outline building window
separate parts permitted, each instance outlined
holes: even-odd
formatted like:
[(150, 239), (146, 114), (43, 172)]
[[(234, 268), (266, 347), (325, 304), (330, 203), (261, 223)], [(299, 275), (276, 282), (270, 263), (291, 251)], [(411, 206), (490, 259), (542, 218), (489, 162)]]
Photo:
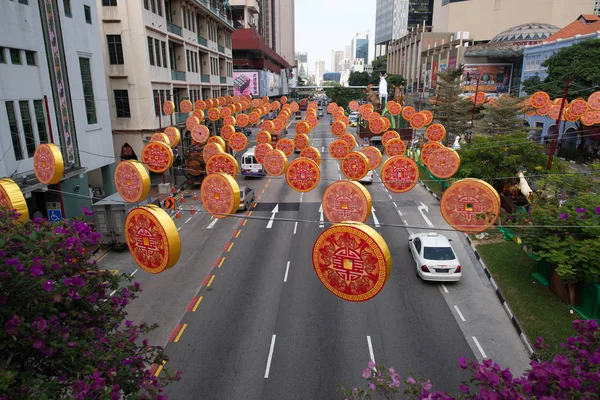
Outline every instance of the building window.
[[(168, 100), (165, 96), (165, 90), (160, 90), (160, 97), (159, 99), (160, 103), (164, 103), (167, 99)], [(164, 111), (161, 106), (161, 109), (162, 115), (166, 115)]]
[(155, 115), (158, 116), (160, 115), (160, 111), (161, 107), (160, 106), (159, 91), (157, 90), (153, 90), (154, 103), (155, 109)]
[(186, 6), (184, 5), (182, 5), (183, 23), (185, 29), (187, 29), (188, 26), (187, 25)]
[(150, 65), (155, 65), (154, 60), (153, 41), (154, 40), (150, 37), (147, 37), (148, 44), (149, 58)]
[(82, 80), (84, 99), (86, 110), (87, 121), (88, 125), (96, 124), (98, 122), (96, 113), (93, 87), (91, 69), (91, 63), (89, 58), (80, 57), (79, 60), (80, 65), (80, 69)]
[(5, 48), (4, 47), (0, 47), (0, 64), (4, 64), (6, 63), (5, 50), (4, 52)]
[(20, 50), (18, 49), (11, 48), (10, 51), (11, 63), (14, 64), (22, 64)]
[(28, 5), (28, 0), (19, 0), (19, 3), (22, 4)]
[(65, 16), (71, 18), (72, 18), (71, 3), (71, 1), (69, 0), (63, 0), (63, 4)]
[(149, 0), (144, 0), (144, 8), (147, 10), (149, 10)]
[(35, 66), (36, 64), (35, 56), (35, 52), (31, 51), (25, 51), (27, 65), (31, 66)]
[(156, 65), (159, 67), (161, 67), (161, 63), (160, 46), (160, 42), (158, 39), (154, 39), (155, 48), (156, 58)]
[(49, 143), (46, 123), (46, 119), (44, 111), (43, 104), (42, 100), (34, 100), (34, 109), (37, 126), (38, 132), (38, 136), (40, 143)]
[(186, 55), (187, 71), (190, 72), (191, 72), (190, 67), (190, 51), (188, 50), (186, 50)]
[(25, 141), (25, 145), (27, 152), (29, 158), (33, 157), (35, 152), (36, 146), (29, 104), (28, 99), (23, 101), (19, 101), (19, 105)]
[(102, 0), (102, 6), (117, 6), (117, 0)]
[(158, 15), (161, 16), (162, 16), (162, 0), (157, 0), (157, 7)]
[(163, 67), (168, 68), (166, 53), (166, 42), (161, 41), (161, 47), (163, 63)]
[(128, 95), (128, 90), (114, 90), (115, 103), (116, 109), (117, 117), (122, 118), (129, 118), (131, 117), (129, 100)]
[(150, 0), (151, 7), (151, 11), (154, 13), (156, 13), (155, 0)]
[(84, 6), (84, 11), (85, 19), (86, 23), (91, 24), (92, 24), (91, 8), (89, 6), (85, 5)]
[(109, 56), (110, 64), (113, 65), (122, 65), (124, 64), (122, 44), (120, 35), (107, 35), (107, 40)]
[(14, 108), (14, 101), (6, 101), (6, 107), (9, 125), (15, 158), (18, 161), (23, 159), (23, 152), (19, 135), (17, 124), (16, 116)]

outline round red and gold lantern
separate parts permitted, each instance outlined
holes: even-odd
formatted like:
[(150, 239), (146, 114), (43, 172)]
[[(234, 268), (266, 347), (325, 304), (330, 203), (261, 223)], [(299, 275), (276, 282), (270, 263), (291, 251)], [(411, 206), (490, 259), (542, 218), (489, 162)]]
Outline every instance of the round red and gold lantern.
[(427, 118), (423, 113), (419, 112), (413, 114), (410, 119), (410, 124), (412, 128), (416, 129), (420, 129), (424, 127), (426, 123)]
[(428, 159), (431, 153), (432, 153), (436, 150), (440, 149), (445, 147), (440, 143), (438, 142), (431, 142), (426, 144), (425, 144), (421, 150), (420, 156), (421, 160), (424, 165), (428, 165)]
[(370, 115), (374, 112), (373, 109), (369, 108), (365, 108), (361, 114), (364, 120), (370, 121), (369, 120)]
[(254, 111), (252, 111), (248, 116), (250, 124), (255, 125), (260, 121), (260, 115), (258, 112)]
[(547, 92), (539, 91), (530, 96), (530, 104), (535, 108), (540, 108), (544, 106), (549, 102), (550, 102), (550, 97)]
[(197, 142), (201, 144), (205, 143), (208, 139), (210, 135), (210, 132), (207, 126), (203, 125), (197, 125), (191, 132), (192, 139)]
[(279, 140), (276, 144), (276, 149), (281, 150), (284, 154), (287, 157), (291, 156), (294, 153), (295, 145), (294, 141), (288, 138), (284, 138)]
[(208, 139), (208, 143), (216, 143), (220, 145), (224, 152), (226, 149), (226, 142), (222, 137), (218, 136), (213, 136)]
[(202, 183), (200, 191), (202, 204), (206, 210), (214, 217), (218, 219), (226, 218), (228, 215), (233, 214), (238, 210), (240, 202), (240, 190), (238, 185), (234, 178), (227, 174), (223, 173), (214, 173), (205, 177)]
[(500, 212), (500, 198), (497, 192), (491, 185), (484, 181), (475, 179), (468, 178), (453, 183), (444, 193), (440, 201), (440, 207), (442, 215), (448, 224), (452, 226), (456, 230), (468, 233), (477, 233), (485, 231), (494, 224)]
[(581, 99), (576, 99), (571, 102), (571, 103), (569, 107), (571, 114), (579, 118), (587, 112), (589, 108), (587, 103), (585, 100)]
[(327, 109), (328, 113), (333, 113), (334, 109), (335, 109), (339, 106), (334, 102), (330, 103), (327, 107)]
[(131, 210), (127, 216), (125, 223), (125, 234), (128, 247), (134, 260), (144, 271), (154, 274), (158, 274), (174, 266), (180, 257), (181, 247), (180, 237), (176, 225), (168, 214), (157, 205), (149, 205)]
[(384, 126), (382, 132), (385, 132), (389, 130), (391, 126), (391, 124), (390, 120), (386, 117), (382, 117), (382, 118), (384, 122)]
[(20, 188), (14, 181), (9, 178), (0, 178), (0, 206), (10, 210), (14, 210), (19, 214), (17, 221), (19, 223), (26, 222), (29, 218), (29, 210), (24, 196)]
[(180, 102), (180, 109), (182, 113), (188, 113), (192, 111), (193, 111), (193, 105), (190, 100), (184, 100)]
[(446, 134), (446, 130), (444, 126), (441, 124), (437, 123), (429, 126), (426, 131), (426, 138), (430, 141), (435, 142), (439, 142), (443, 140)]
[(311, 130), (311, 128), (310, 124), (306, 121), (301, 121), (297, 123), (295, 127), (295, 133), (298, 134), (309, 134)]
[(221, 129), (221, 137), (227, 142), (233, 133), (235, 133), (235, 127), (232, 125), (223, 125), (223, 127)]
[(317, 148), (313, 147), (307, 147), (300, 152), (300, 156), (299, 157), (307, 158), (312, 160), (318, 165), (320, 165), (321, 161), (321, 154), (319, 150)]
[(279, 117), (273, 120), (274, 129), (274, 133), (275, 131), (277, 133), (282, 131), (284, 127), (285, 121), (286, 120)]
[(428, 168), (431, 173), (438, 178), (445, 179), (452, 177), (460, 168), (460, 158), (457, 152), (451, 148), (443, 147), (432, 152), (428, 159)]
[(396, 116), (400, 114), (402, 110), (402, 106), (398, 103), (395, 101), (392, 100), (387, 103), (387, 108), (391, 115)]
[(378, 168), (382, 161), (382, 155), (381, 151), (377, 148), (373, 146), (368, 146), (361, 149), (361, 152), (366, 155), (369, 161), (369, 170), (374, 170)]
[(595, 124), (596, 118), (596, 112), (592, 111), (588, 111), (580, 117), (580, 120), (584, 126), (591, 126)]
[(356, 147), (357, 143), (355, 138), (354, 135), (346, 133), (346, 134), (341, 135), (339, 139), (344, 141), (347, 143), (349, 150), (355, 149), (353, 148)]
[(206, 164), (208, 162), (213, 155), (217, 154), (224, 153), (224, 147), (218, 142), (209, 142), (204, 146), (203, 153), (203, 158)]
[(369, 120), (369, 128), (372, 133), (377, 134), (381, 133), (384, 129), (385, 125), (385, 123), (383, 119), (379, 117), (377, 117)]
[(170, 146), (170, 142), (169, 138), (165, 133), (157, 132), (158, 133), (154, 133), (151, 137), (151, 142), (157, 141), (165, 143), (165, 144)]
[(552, 105), (547, 115), (548, 115), (548, 117), (554, 120), (557, 120), (559, 117), (561, 107), (558, 105)]
[(205, 100), (205, 110), (207, 110), (213, 107), (214, 107), (213, 104), (212, 98), (211, 100), (210, 98)]
[(241, 127), (245, 127), (247, 126), (249, 122), (249, 118), (247, 114), (242, 113), (238, 115), (236, 119), (237, 125)]
[(477, 92), (476, 92), (472, 99), (472, 101), (479, 105), (485, 103), (487, 96), (485, 92), (479, 91)]
[(201, 111), (206, 109), (206, 102), (203, 100), (196, 100), (194, 104), (195, 111), (196, 110), (200, 110)]
[(169, 140), (169, 144), (171, 148), (175, 148), (179, 145), (181, 137), (180, 132), (178, 128), (173, 126), (172, 126), (165, 128), (164, 133), (168, 136)]
[(270, 132), (274, 132), (274, 128), (275, 128), (273, 121), (269, 120), (266, 120), (262, 123), (261, 128), (261, 129)]
[(563, 118), (570, 122), (574, 122), (578, 120), (581, 117), (572, 111), (570, 107), (566, 109), (563, 114)]
[(54, 144), (40, 144), (35, 150), (33, 163), (34, 173), (39, 182), (48, 185), (55, 184), (61, 181), (64, 171), (64, 161), (59, 147)]
[(219, 104), (220, 106), (224, 106), (227, 102), (227, 101), (225, 97), (226, 96), (221, 96), (217, 99), (219, 100)]
[(411, 117), (416, 113), (416, 111), (413, 107), (409, 106), (403, 108), (401, 113), (403, 118), (408, 121), (410, 121)]
[(341, 121), (334, 121), (330, 126), (331, 133), (334, 135), (339, 137), (339, 136), (343, 135), (346, 131), (346, 125)]
[(282, 96), (280, 99), (281, 103), (285, 105), (285, 103), (286, 105), (288, 101), (288, 97), (286, 96)]
[(359, 108), (359, 103), (357, 101), (353, 100), (349, 102), (348, 106), (351, 111), (357, 111)]
[(385, 146), (385, 151), (387, 156), (390, 157), (398, 156), (403, 155), (406, 151), (406, 145), (402, 139), (398, 138), (395, 138), (388, 141)]
[(157, 173), (162, 173), (172, 166), (174, 157), (171, 147), (161, 142), (150, 142), (143, 147), (141, 158), (143, 163), (147, 166), (150, 171)]
[(302, 150), (310, 146), (310, 140), (308, 136), (304, 134), (297, 134), (294, 138), (294, 144), (296, 149), (301, 150)]
[(228, 95), (226, 97), (225, 95), (226, 104), (232, 104), (234, 102), (233, 97), (234, 96)]
[(317, 127), (319, 121), (316, 115), (307, 115), (306, 118), (306, 120), (309, 124), (311, 128), (312, 129), (316, 127)]
[(410, 191), (417, 184), (419, 177), (419, 172), (417, 164), (411, 159), (405, 156), (396, 156), (386, 160), (381, 168), (380, 175), (382, 182), (387, 189), (395, 193), (404, 193)]
[(600, 111), (600, 91), (596, 91), (589, 96), (587, 101), (589, 108), (590, 108), (595, 111)]
[(420, 112), (425, 116), (426, 120), (425, 125), (430, 125), (433, 120), (433, 113), (429, 110), (424, 110)]
[(126, 160), (119, 163), (115, 169), (114, 178), (115, 186), (118, 192), (124, 200), (130, 203), (137, 203), (147, 198), (150, 188), (150, 177), (143, 164), (135, 160)]
[(240, 152), (245, 149), (248, 143), (248, 139), (247, 138), (243, 133), (239, 132), (235, 132), (235, 133), (231, 135), (228, 141), (230, 148), (236, 152)]
[(163, 112), (167, 115), (171, 115), (174, 113), (175, 109), (175, 107), (174, 102), (170, 101), (165, 101), (163, 104)]
[(195, 109), (192, 114), (193, 116), (197, 118), (199, 122), (202, 122), (205, 118), (204, 111), (200, 109)]
[(397, 138), (400, 138), (400, 135), (395, 131), (386, 131), (382, 136), (382, 144), (385, 146), (389, 140)]
[(552, 104), (551, 102), (547, 102), (543, 107), (536, 109), (536, 113), (541, 116), (546, 116), (549, 112), (552, 106)]
[(254, 155), (258, 163), (263, 164), (264, 164), (264, 159), (267, 153), (273, 149), (272, 145), (267, 143), (260, 143), (256, 146), (255, 150)]
[(372, 197), (366, 188), (361, 184), (355, 181), (340, 180), (328, 186), (325, 191), (322, 200), (322, 206), (325, 218), (331, 222), (337, 223), (345, 221), (355, 221), (363, 223), (368, 219), (372, 209)]
[(364, 153), (360, 152), (350, 152), (342, 159), (341, 166), (342, 173), (350, 180), (359, 180), (363, 178), (367, 174), (370, 169), (369, 159)]
[(235, 127), (237, 124), (236, 118), (232, 115), (223, 118), (223, 125), (230, 125)]
[(270, 132), (263, 130), (262, 130), (258, 132), (256, 136), (256, 139), (258, 143), (270, 143), (272, 139)]
[(238, 174), (239, 170), (239, 166), (237, 160), (231, 155), (227, 153), (218, 153), (211, 156), (208, 160), (206, 164), (206, 168), (207, 174), (220, 173), (225, 173), (230, 175), (234, 177)]
[(344, 140), (339, 139), (332, 142), (329, 147), (329, 152), (331, 156), (335, 159), (341, 160), (342, 159), (350, 152), (350, 149), (348, 145)]
[(308, 192), (314, 189), (318, 186), (320, 179), (320, 169), (317, 163), (309, 158), (300, 157), (290, 163), (285, 172), (287, 184), (293, 189), (299, 192)]
[(209, 120), (213, 121), (217, 121), (220, 117), (220, 113), (219, 109), (213, 107), (213, 108), (208, 109), (207, 114)]
[(291, 109), (293, 113), (294, 111), (294, 113), (298, 111), (299, 111), (299, 107), (298, 103), (294, 101), (294, 102), (291, 103)]
[(186, 128), (190, 131), (192, 131), (195, 126), (199, 125), (200, 122), (198, 118), (194, 116), (191, 116), (187, 118), (186, 123)]
[(265, 155), (263, 165), (266, 171), (269, 175), (276, 176), (280, 176), (284, 174), (288, 166), (288, 160), (284, 152), (278, 149), (275, 149), (270, 151)]
[(254, 109), (255, 108), (259, 107), (262, 103), (261, 99), (252, 99), (251, 101), (251, 105)]
[(321, 233), (314, 244), (312, 257), (314, 270), (322, 284), (334, 295), (344, 300), (355, 302), (365, 301), (373, 298), (382, 290), (391, 273), (392, 264), (391, 255), (386, 243), (379, 233), (369, 226), (356, 222), (345, 222), (332, 226)]

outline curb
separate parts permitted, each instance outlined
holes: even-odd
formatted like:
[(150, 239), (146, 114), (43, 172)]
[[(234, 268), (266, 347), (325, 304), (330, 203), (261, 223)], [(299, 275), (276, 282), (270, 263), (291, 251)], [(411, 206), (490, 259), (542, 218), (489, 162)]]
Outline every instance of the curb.
[(475, 247), (468, 234), (464, 233), (464, 234), (483, 270), (485, 274), (488, 278), (493, 287), (498, 298), (510, 319), (512, 324), (522, 341), (531, 356), (535, 353), (529, 341), (517, 319), (510, 308), (503, 295), (502, 292), (496, 283), (487, 267)]
[[(534, 355), (534, 351), (529, 341), (517, 319), (508, 305), (502, 292), (496, 283), (487, 267), (475, 247), (467, 233), (463, 233), (473, 252), (485, 274), (488, 278), (499, 300), (521, 340), (525, 346), (530, 355)], [(420, 180), (419, 182), (435, 199), (440, 200), (438, 196)]]

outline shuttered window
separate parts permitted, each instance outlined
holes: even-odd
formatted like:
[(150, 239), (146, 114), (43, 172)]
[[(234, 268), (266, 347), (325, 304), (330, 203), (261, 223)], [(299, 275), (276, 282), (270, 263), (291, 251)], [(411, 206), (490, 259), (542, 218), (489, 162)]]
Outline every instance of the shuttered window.
[(79, 59), (81, 76), (82, 80), (84, 98), (86, 110), (87, 122), (89, 125), (98, 123), (96, 111), (94, 95), (92, 78), (90, 60), (89, 58), (81, 57)]

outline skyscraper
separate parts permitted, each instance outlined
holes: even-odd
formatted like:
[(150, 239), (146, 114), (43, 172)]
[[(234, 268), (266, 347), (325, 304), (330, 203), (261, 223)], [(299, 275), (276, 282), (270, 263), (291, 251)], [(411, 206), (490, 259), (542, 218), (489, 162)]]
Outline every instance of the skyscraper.
[(325, 61), (322, 60), (318, 60), (315, 64), (315, 80), (317, 84), (321, 84), (325, 71)]
[(331, 62), (332, 64), (330, 70), (334, 72), (341, 72), (340, 65), (339, 65), (341, 61), (344, 57), (344, 51), (340, 51), (334, 50), (332, 52), (332, 57)]
[(295, 25), (294, 0), (260, 0), (259, 32), (264, 38), (266, 43), (289, 63), (293, 65), (295, 61)]
[(365, 32), (363, 33), (358, 33), (352, 40), (352, 46), (351, 59), (363, 59), (364, 64), (368, 64), (370, 60), (369, 57), (369, 32)]
[(351, 59), (352, 57), (352, 46), (350, 45), (348, 45), (344, 47), (344, 59)]
[(387, 46), (391, 40), (399, 39), (418, 26), (423, 26), (424, 22), (428, 26), (432, 26), (432, 20), (434, 0), (377, 0), (376, 17), (375, 48), (376, 56), (385, 55), (387, 51)]
[(298, 78), (306, 80), (308, 77), (308, 60), (307, 53), (305, 52), (297, 52), (296, 55), (296, 60), (298, 60)]
[(408, 21), (407, 25), (408, 31), (415, 29), (420, 26), (422, 27), (423, 25), (430, 26), (432, 25), (432, 21), (434, 4), (434, 0), (410, 0), (409, 3), (408, 17)]

